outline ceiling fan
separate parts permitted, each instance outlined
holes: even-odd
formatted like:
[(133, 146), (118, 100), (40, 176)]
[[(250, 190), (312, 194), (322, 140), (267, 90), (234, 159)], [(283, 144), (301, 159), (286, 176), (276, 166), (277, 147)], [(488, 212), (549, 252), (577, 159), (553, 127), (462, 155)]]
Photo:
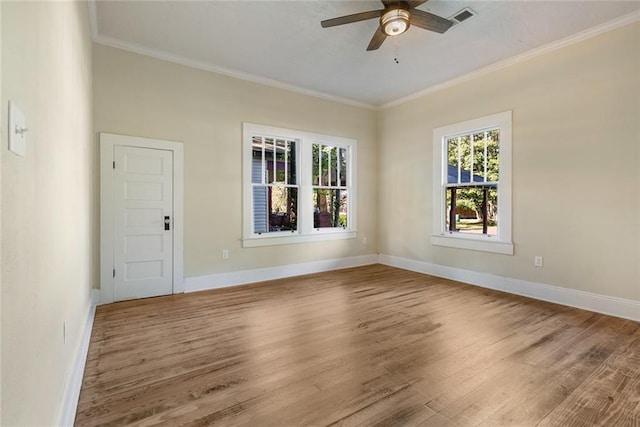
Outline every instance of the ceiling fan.
[(325, 20), (320, 23), (323, 28), (331, 27), (375, 18), (379, 18), (380, 23), (367, 48), (367, 51), (376, 50), (382, 45), (387, 36), (394, 36), (404, 33), (411, 25), (428, 30), (443, 33), (449, 29), (453, 24), (453, 22), (445, 18), (415, 8), (428, 0), (416, 1), (399, 1), (381, 0), (384, 5), (384, 9), (368, 11), (340, 17)]

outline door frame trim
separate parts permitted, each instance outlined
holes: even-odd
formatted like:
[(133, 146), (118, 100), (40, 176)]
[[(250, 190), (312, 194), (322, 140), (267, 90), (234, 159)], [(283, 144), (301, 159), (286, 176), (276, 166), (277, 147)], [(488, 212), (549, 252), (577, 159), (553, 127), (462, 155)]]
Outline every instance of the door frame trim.
[(183, 257), (184, 243), (184, 214), (183, 210), (184, 198), (184, 158), (183, 143), (179, 142), (99, 132), (100, 151), (100, 304), (114, 303), (114, 280), (113, 276), (114, 254), (113, 184), (114, 146), (123, 146), (166, 150), (173, 152), (173, 215), (174, 219), (173, 228), (173, 294), (184, 292), (184, 261)]

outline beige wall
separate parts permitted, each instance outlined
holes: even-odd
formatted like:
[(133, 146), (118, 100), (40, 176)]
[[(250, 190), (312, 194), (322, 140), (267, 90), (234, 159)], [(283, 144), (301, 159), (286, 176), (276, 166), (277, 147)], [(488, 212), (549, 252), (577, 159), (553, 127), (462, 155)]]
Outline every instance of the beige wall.
[[(0, 243), (0, 423), (2, 420), (2, 362), (2, 309), (2, 246)], [(5, 118), (0, 116), (0, 241), (2, 236), (2, 161), (4, 152), (3, 148), (7, 142), (4, 137), (5, 134), (3, 124)], [(0, 102), (3, 102), (2, 93), (2, 55), (1, 26), (0, 28)], [(2, 22), (2, 2), (0, 2), (0, 26)]]
[[(1, 240), (2, 308), (2, 425), (54, 425), (59, 420), (65, 386), (78, 350), (90, 307), (90, 292), (96, 278), (95, 251), (97, 208), (95, 204), (93, 166), (96, 151), (92, 140), (91, 47), (86, 2), (2, 2), (1, 38), (2, 42), (1, 97), (2, 136), (6, 135), (7, 104), (11, 99), (25, 112), (28, 129), (26, 158), (10, 153), (3, 141), (1, 154), (2, 208)], [(67, 340), (63, 344), (63, 323), (67, 320)]]
[[(377, 245), (376, 233), (377, 229), (376, 111), (345, 105), (203, 71), (100, 45), (94, 45), (94, 120), (96, 132), (107, 132), (179, 141), (184, 143), (185, 165), (185, 277), (190, 277), (249, 269), (376, 253)], [(242, 168), (241, 133), (243, 121), (352, 138), (358, 140), (358, 239), (253, 248), (242, 248)], [(220, 252), (229, 249), (230, 258), (222, 261)], [(362, 237), (367, 237), (367, 245), (362, 245)]]
[[(631, 25), (491, 73), (381, 112), (379, 124), (379, 252), (427, 262), (640, 301), (640, 54), (640, 23)], [(513, 237), (516, 255), (508, 256), (431, 246), (432, 218), (432, 132), (434, 128), (506, 110), (513, 110)], [(533, 268), (534, 255), (544, 256), (544, 268)]]

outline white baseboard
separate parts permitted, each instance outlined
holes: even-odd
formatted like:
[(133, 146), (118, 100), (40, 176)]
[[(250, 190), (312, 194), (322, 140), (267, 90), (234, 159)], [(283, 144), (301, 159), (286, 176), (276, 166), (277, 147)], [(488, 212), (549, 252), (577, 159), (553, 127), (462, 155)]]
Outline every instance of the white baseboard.
[(78, 349), (71, 372), (67, 381), (63, 401), (63, 405), (60, 418), (59, 426), (65, 427), (74, 425), (75, 418), (82, 384), (84, 372), (94, 320), (96, 307), (100, 297), (100, 291), (94, 288), (91, 292), (91, 303), (84, 328), (81, 343)]
[(93, 306), (96, 306), (100, 304), (100, 297), (101, 299), (100, 289), (92, 289), (91, 294), (91, 302)]
[(574, 307), (636, 321), (640, 321), (640, 301), (625, 299), (539, 283), (478, 272), (399, 257), (380, 254), (378, 263), (399, 268), (449, 279), (478, 286), (501, 291), (568, 306)]
[(375, 264), (378, 262), (378, 254), (367, 255), (294, 264), (290, 264), (266, 268), (246, 270), (193, 277), (185, 279), (185, 293), (190, 292), (215, 289), (289, 277), (360, 266)]
[(568, 306), (579, 308), (636, 321), (640, 321), (640, 301), (625, 299), (540, 283), (483, 273), (383, 254), (377, 255), (368, 255), (295, 264), (194, 277), (185, 279), (185, 292), (191, 292), (215, 289), (264, 281), (378, 263), (492, 289)]

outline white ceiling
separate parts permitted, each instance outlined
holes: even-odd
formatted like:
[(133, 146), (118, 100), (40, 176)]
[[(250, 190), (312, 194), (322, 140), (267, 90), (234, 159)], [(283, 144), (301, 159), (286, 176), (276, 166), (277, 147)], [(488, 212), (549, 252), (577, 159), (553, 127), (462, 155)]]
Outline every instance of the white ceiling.
[[(377, 19), (324, 29), (319, 25), (322, 20), (358, 12), (383, 8), (379, 1), (111, 1), (91, 1), (92, 29), (95, 41), (193, 66), (317, 95), (372, 106), (380, 106), (428, 89), (451, 80), (597, 27), (611, 27), (619, 23), (638, 19), (640, 1), (463, 1), (431, 0), (418, 8), (449, 18), (467, 5), (478, 14), (441, 35), (412, 26), (405, 34), (387, 39), (379, 50), (367, 52), (366, 48), (378, 24)], [(395, 63), (396, 45), (399, 63)]]

